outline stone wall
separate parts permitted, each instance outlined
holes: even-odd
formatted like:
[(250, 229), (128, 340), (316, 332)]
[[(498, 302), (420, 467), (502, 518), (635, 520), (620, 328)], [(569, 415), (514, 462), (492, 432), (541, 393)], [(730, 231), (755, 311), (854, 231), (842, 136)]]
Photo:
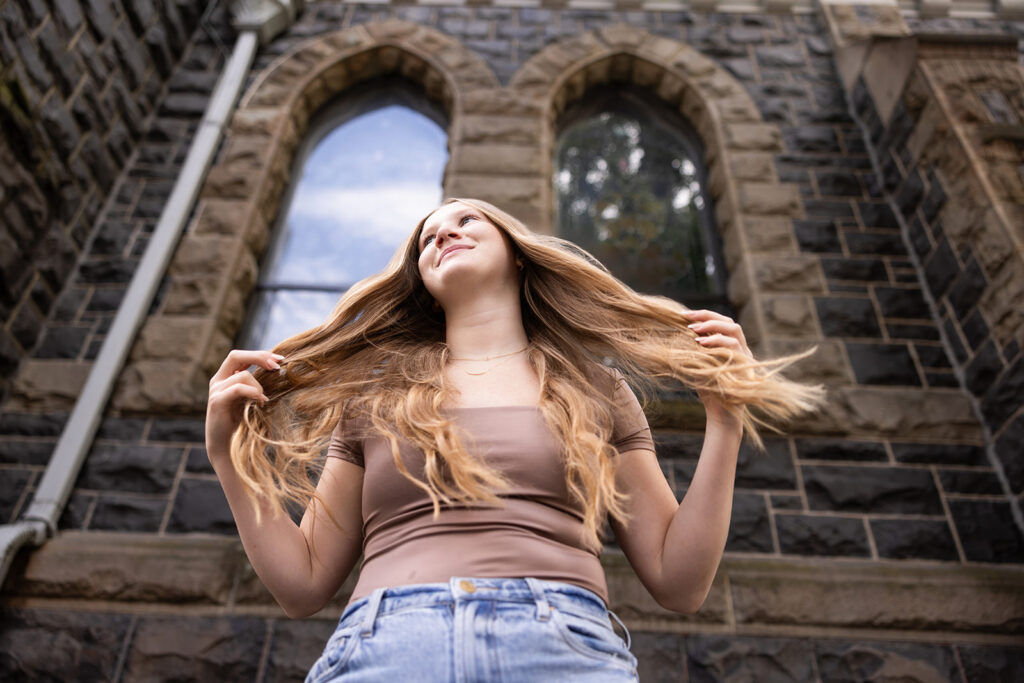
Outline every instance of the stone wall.
[[(45, 324), (52, 311), (65, 318), (84, 306), (92, 313), (114, 311), (132, 268), (118, 268), (102, 261), (82, 262), (87, 255), (137, 255), (144, 245), (127, 226), (96, 235), (97, 220), (111, 196), (132, 189), (118, 186), (123, 170), (137, 152), (141, 139), (151, 128), (150, 116), (163, 96), (166, 81), (189, 42), (204, 4), (193, 0), (96, 0), (88, 3), (5, 0), (0, 5), (0, 179), (0, 277), (5, 285), (0, 290), (0, 401), (5, 397), (20, 362), (30, 355), (43, 358), (90, 358), (103, 334), (96, 321), (76, 320), (60, 327)], [(150, 206), (149, 230), (173, 180), (173, 174), (154, 180), (142, 200)], [(77, 269), (84, 296), (76, 302), (66, 299), (56, 302)]]
[[(767, 442), (767, 453), (741, 452), (726, 558), (705, 607), (691, 619), (656, 612), (612, 547), (606, 559), (615, 605), (633, 630), (643, 680), (724, 679), (740, 668), (755, 681), (776, 673), (789, 680), (862, 679), (913, 670), (917, 680), (1011, 680), (1020, 674), (1024, 542), (1003, 477), (1010, 471), (982, 420), (945, 327), (962, 319), (934, 307), (928, 272), (908, 231), (908, 217), (918, 216), (934, 238), (932, 219), (958, 210), (962, 193), (943, 180), (942, 157), (920, 168), (918, 191), (903, 190), (906, 160), (897, 179), (877, 157), (894, 128), (873, 129), (863, 98), (848, 98), (834, 35), (825, 15), (386, 5), (324, 2), (310, 4), (292, 29), (261, 49), (228, 134), (64, 514), (58, 539), (21, 558), (4, 589), (0, 653), (58, 630), (75, 656), (0, 659), (0, 674), (51, 672), (115, 680), (158, 677), (161, 671), (222, 680), (300, 679), (319, 651), (348, 589), (315, 619), (283, 620), (239, 553), (233, 522), (203, 448), (202, 402), (207, 375), (232, 342), (288, 175), (291, 153), (316, 107), (355, 81), (397, 71), (415, 80), (452, 115), (446, 193), (484, 196), (549, 231), (549, 149), (557, 111), (603, 78), (638, 84), (679, 108), (705, 139), (717, 214), (731, 276), (730, 296), (761, 353), (820, 347), (798, 374), (828, 384), (830, 410)], [(46, 323), (43, 338), (84, 335), (74, 355), (40, 354), (24, 363), (0, 416), (0, 479), (3, 522), (17, 517), (31, 495), (168, 189), (179, 168), (221, 64), (216, 44), (200, 30), (172, 74), (138, 152), (127, 164), (77, 268)], [(651, 415), (664, 472), (679, 497), (696, 468), (703, 418), (690, 404), (666, 404)], [(1020, 440), (1008, 415), (1000, 452), (1020, 453)], [(953, 270), (931, 267), (952, 284), (965, 260)], [(1008, 33), (1013, 26), (989, 22), (987, 30)], [(910, 32), (893, 18), (893, 38)]]

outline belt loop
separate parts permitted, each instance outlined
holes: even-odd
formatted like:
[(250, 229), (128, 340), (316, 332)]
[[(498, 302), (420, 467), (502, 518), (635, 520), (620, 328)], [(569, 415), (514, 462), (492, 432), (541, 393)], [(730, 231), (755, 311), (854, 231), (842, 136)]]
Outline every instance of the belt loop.
[(385, 588), (377, 588), (371, 594), (367, 606), (367, 610), (362, 623), (362, 628), (360, 633), (361, 637), (366, 638), (371, 637), (373, 633), (374, 624), (376, 620), (382, 598), (384, 597)]
[(631, 637), (629, 632), (627, 628), (620, 618), (612, 611), (609, 608), (608, 613), (619, 625), (622, 629), (625, 634), (626, 649), (631, 649)]
[(537, 619), (540, 621), (546, 621), (549, 619), (551, 608), (548, 602), (543, 588), (537, 579), (530, 577), (526, 577), (525, 580), (530, 589), (537, 606)]

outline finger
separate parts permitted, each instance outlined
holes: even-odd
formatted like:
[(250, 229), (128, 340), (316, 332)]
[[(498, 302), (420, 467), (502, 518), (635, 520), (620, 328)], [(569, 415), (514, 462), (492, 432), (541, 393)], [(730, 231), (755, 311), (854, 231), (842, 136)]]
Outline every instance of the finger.
[(715, 311), (703, 309), (699, 309), (685, 312), (685, 316), (690, 319), (697, 322), (712, 320), (717, 320), (729, 322), (734, 322), (731, 318)]
[(696, 341), (706, 347), (720, 347), (729, 348), (738, 351), (742, 351), (743, 345), (734, 337), (717, 333), (707, 336), (696, 337)]
[(211, 394), (210, 399), (211, 404), (223, 402), (234, 403), (242, 399), (251, 399), (262, 403), (269, 400), (260, 389), (244, 383), (238, 383), (227, 387), (221, 391)]
[(710, 321), (690, 324), (688, 327), (701, 335), (705, 335), (717, 333), (725, 334), (740, 339), (744, 336), (740, 325), (732, 321), (708, 320)]
[(274, 370), (281, 369), (278, 360), (283, 360), (283, 356), (264, 350), (245, 350), (233, 349), (229, 353), (218, 370), (210, 380), (211, 385), (253, 365)]
[(231, 376), (217, 382), (211, 385), (211, 393), (221, 391), (234, 384), (239, 383), (243, 383), (256, 388), (259, 392), (263, 393), (263, 387), (250, 371), (246, 370), (237, 372)]

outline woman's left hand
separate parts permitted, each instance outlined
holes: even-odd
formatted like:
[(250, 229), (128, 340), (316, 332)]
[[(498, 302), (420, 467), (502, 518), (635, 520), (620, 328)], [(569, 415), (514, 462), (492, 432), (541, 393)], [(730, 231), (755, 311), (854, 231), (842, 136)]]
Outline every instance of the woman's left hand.
[[(706, 310), (691, 310), (686, 312), (686, 316), (694, 322), (687, 326), (697, 334), (696, 340), (700, 345), (710, 348), (716, 347), (729, 349), (744, 357), (753, 360), (753, 355), (748, 346), (741, 326), (730, 318), (714, 311)], [(739, 423), (736, 408), (729, 408), (716, 397), (700, 393), (700, 398), (704, 404), (708, 420), (731, 425)]]

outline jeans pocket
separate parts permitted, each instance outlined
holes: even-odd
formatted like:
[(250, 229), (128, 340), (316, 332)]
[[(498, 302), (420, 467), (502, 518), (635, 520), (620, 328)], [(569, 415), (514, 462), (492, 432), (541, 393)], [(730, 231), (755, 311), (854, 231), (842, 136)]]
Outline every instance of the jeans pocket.
[(321, 656), (316, 660), (305, 679), (305, 683), (325, 683), (338, 675), (350, 659), (359, 639), (359, 625), (336, 629), (328, 641)]
[(631, 669), (636, 666), (636, 660), (623, 641), (613, 629), (609, 620), (602, 621), (594, 617), (552, 608), (551, 619), (562, 638), (573, 650), (583, 654)]

